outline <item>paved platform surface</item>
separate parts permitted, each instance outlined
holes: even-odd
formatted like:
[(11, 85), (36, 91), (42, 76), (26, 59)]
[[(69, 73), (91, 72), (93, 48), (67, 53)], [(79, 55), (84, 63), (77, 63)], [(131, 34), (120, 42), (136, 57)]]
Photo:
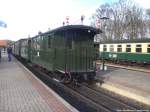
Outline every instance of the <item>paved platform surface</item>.
[[(103, 77), (104, 79), (104, 84), (103, 82), (102, 87), (109, 90), (124, 96), (126, 96), (133, 99), (146, 104), (150, 105), (150, 73), (146, 73), (138, 71), (129, 70), (125, 69), (112, 67), (108, 67), (106, 71), (98, 71), (97, 74), (97, 78), (99, 78)], [(99, 68), (100, 64), (97, 64), (98, 68)]]
[(8, 62), (7, 55), (5, 54), (3, 54), (1, 63), (0, 64), (0, 112), (77, 112), (77, 110), (65, 101), (54, 92), (45, 85), (38, 79), (20, 63), (14, 58), (13, 59), (11, 62)]

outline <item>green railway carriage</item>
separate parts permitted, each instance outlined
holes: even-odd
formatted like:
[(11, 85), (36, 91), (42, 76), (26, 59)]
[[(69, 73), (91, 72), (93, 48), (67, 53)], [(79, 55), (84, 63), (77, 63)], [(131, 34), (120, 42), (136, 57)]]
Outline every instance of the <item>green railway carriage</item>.
[(28, 39), (21, 39), (20, 42), (20, 47), (19, 45), (20, 49), (20, 56), (25, 59), (28, 59)]
[(31, 40), (29, 39), (21, 39), (17, 41), (16, 41), (13, 46), (13, 54), (20, 57), (24, 58), (26, 60), (30, 60), (31, 58), (31, 47), (30, 49), (31, 45)]
[(81, 25), (67, 25), (69, 26), (64, 26), (51, 31), (49, 31), (45, 33), (41, 33), (31, 39), (31, 61), (32, 63), (40, 65), (50, 71), (56, 71), (61, 73), (64, 74), (70, 75), (74, 77), (80, 77), (84, 76), (84, 78), (94, 77), (95, 75), (95, 67), (93, 63), (95, 57), (94, 40), (94, 35), (100, 32), (96, 29), (92, 27)]
[(140, 39), (136, 40), (129, 41), (129, 40), (120, 41), (106, 42), (100, 43), (99, 52), (100, 50), (100, 57), (101, 59), (117, 61), (126, 61), (130, 62), (145, 63), (150, 63), (150, 39)]
[(62, 75), (61, 76), (62, 79), (71, 81), (75, 79), (80, 80), (90, 80), (94, 78), (96, 74), (95, 73), (95, 64), (93, 64), (94, 60), (96, 56), (96, 51), (94, 47), (94, 37), (97, 33), (101, 33), (101, 31), (92, 27), (88, 26), (80, 25), (67, 25), (69, 26), (64, 26), (44, 33), (40, 33), (34, 37), (25, 39), (22, 39), (14, 43), (13, 51), (14, 55), (21, 57), (23, 59), (28, 60), (33, 64), (38, 65), (54, 73), (58, 72)]
[(14, 55), (18, 55), (19, 57), (20, 52), (19, 54), (20, 50), (19, 52), (19, 41), (16, 41), (13, 45), (13, 53)]

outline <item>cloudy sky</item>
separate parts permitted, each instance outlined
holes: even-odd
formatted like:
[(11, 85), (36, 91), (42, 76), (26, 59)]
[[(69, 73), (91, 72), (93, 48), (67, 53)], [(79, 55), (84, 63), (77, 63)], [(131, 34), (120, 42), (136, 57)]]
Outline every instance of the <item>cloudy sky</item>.
[[(7, 24), (7, 28), (4, 28), (0, 27), (0, 39), (4, 39), (17, 40), (21, 38), (27, 38), (29, 34), (31, 36), (32, 36), (36, 35), (39, 30), (43, 32), (48, 30), (48, 28), (53, 29), (57, 27), (62, 26), (62, 22), (66, 20), (66, 16), (70, 16), (69, 17), (70, 24), (80, 24), (80, 16), (84, 14), (85, 18), (84, 24), (89, 25), (90, 25), (90, 21), (89, 19), (91, 16), (100, 5), (106, 2), (114, 2), (114, 0), (0, 0), (0, 20), (5, 22)], [(146, 8), (150, 8), (148, 1), (149, 0), (135, 0), (141, 5)]]

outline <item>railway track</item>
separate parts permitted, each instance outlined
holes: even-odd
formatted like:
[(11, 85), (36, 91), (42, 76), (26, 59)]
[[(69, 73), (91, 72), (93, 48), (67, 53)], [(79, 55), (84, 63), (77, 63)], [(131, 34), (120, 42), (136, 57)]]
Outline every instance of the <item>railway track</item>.
[(48, 75), (46, 75), (46, 74), (42, 72), (37, 69), (33, 69), (30, 65), (24, 65), (30, 70), (41, 80), (49, 87), (51, 88), (58, 94), (73, 106), (81, 112), (110, 112), (110, 111), (102, 106), (99, 105), (92, 101), (75, 91), (69, 88), (65, 85), (57, 81), (59, 80), (52, 78)]
[[(92, 89), (90, 86), (88, 86), (80, 85), (80, 87), (72, 85), (73, 84), (67, 84), (69, 85), (64, 85), (63, 88), (62, 92), (67, 90), (69, 94), (71, 92), (72, 95), (75, 96), (76, 96), (76, 98), (82, 101), (87, 105), (90, 107), (94, 108), (93, 112), (94, 111), (99, 112), (111, 112), (124, 111), (128, 110), (133, 111), (139, 110), (141, 109), (132, 105), (131, 107), (129, 104), (120, 101), (115, 97), (112, 98), (112, 97), (105, 93), (105, 95), (101, 90), (101, 92), (97, 90)], [(69, 89), (67, 88), (65, 87), (69, 87)], [(53, 80), (57, 81), (56, 79)]]
[[(144, 66), (140, 67), (139, 65), (134, 66), (134, 65), (123, 64), (111, 63), (107, 61), (106, 63), (105, 61), (105, 65), (108, 66), (119, 68), (126, 69), (130, 70), (143, 72), (150, 73), (150, 65), (148, 66)], [(101, 65), (103, 63), (101, 62), (97, 62), (97, 64)]]
[(85, 86), (81, 85), (80, 87), (74, 87), (69, 85), (68, 87), (74, 90), (75, 91), (76, 91), (85, 97), (89, 99), (99, 105), (102, 106), (108, 110), (108, 111), (113, 112), (121, 111), (125, 110), (123, 111), (128, 110), (133, 111), (137, 110), (137, 108), (130, 106), (122, 102), (121, 102), (114, 98), (110, 97), (110, 96), (100, 92), (100, 91), (93, 90), (92, 88)]
[(134, 101), (126, 97), (124, 97), (109, 91), (97, 86), (96, 84), (91, 84), (93, 85), (87, 85), (87, 87), (97, 92), (99, 92), (105, 96), (109, 97), (111, 99), (116, 100), (116, 102), (120, 103), (124, 105), (124, 104), (129, 106), (137, 110), (142, 110), (140, 109), (146, 110), (150, 110), (150, 107), (149, 106), (136, 101)]
[(48, 75), (41, 71), (41, 70), (33, 68), (30, 64), (26, 65), (24, 62), (24, 65), (29, 69), (40, 79), (48, 86), (54, 90), (56, 92), (68, 102), (80, 111), (83, 112), (111, 112), (124, 111), (128, 111), (128, 110), (132, 111), (136, 111), (138, 108), (133, 107), (121, 102), (116, 100), (113, 98), (109, 97), (109, 95), (105, 95), (99, 91), (95, 90), (94, 90), (90, 87), (84, 85), (80, 85), (80, 87), (75, 86), (72, 84), (65, 85), (61, 83), (57, 80), (51, 77), (50, 78), (51, 74), (48, 74)]

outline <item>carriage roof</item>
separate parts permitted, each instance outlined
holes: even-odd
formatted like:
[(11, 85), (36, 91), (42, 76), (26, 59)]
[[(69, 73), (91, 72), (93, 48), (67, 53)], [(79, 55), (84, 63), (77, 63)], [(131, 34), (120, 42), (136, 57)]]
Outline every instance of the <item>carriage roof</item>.
[(100, 44), (111, 44), (124, 43), (150, 43), (150, 38), (145, 38), (141, 39), (137, 39), (129, 40), (130, 39), (122, 40), (112, 40), (100, 42)]
[(55, 33), (61, 31), (74, 30), (89, 30), (96, 34), (98, 33), (102, 33), (102, 31), (93, 27), (89, 26), (81, 25), (66, 25), (68, 26), (63, 26), (52, 30), (45, 33), (40, 34), (43, 35), (44, 34)]

